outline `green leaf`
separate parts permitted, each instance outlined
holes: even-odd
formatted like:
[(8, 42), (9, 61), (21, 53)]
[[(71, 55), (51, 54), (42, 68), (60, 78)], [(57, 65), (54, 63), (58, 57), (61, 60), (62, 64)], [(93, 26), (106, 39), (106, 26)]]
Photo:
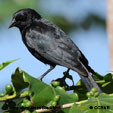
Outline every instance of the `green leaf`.
[[(61, 90), (58, 88), (55, 89), (57, 95), (60, 95), (59, 105), (68, 104), (68, 103), (77, 102), (78, 100), (78, 95), (75, 93), (71, 94), (67, 94), (69, 93), (62, 91), (64, 90)], [(69, 109), (71, 108), (66, 108), (61, 110), (65, 112), (63, 113), (69, 113)], [(61, 112), (61, 111), (60, 110), (60, 112)]]
[(112, 88), (113, 84), (113, 74), (109, 73), (108, 74), (104, 76), (102, 82), (100, 80), (100, 84), (98, 80), (98, 84), (99, 83), (102, 90), (104, 92), (108, 94), (113, 93), (113, 86)]
[(16, 93), (20, 93), (20, 91), (28, 87), (28, 83), (25, 82), (23, 78), (23, 76), (25, 73), (19, 68), (15, 69), (17, 70), (12, 74), (12, 82), (15, 89)]
[(69, 103), (78, 101), (78, 95), (76, 93), (72, 94), (68, 94), (68, 93), (63, 91), (58, 88), (55, 89), (57, 95), (60, 95), (59, 105), (61, 105)]
[(3, 106), (5, 102), (0, 102), (0, 113), (3, 113), (2, 106)]
[(113, 75), (110, 73), (108, 73), (108, 74), (104, 76), (104, 78), (106, 82), (111, 81), (113, 80)]
[(74, 95), (68, 94), (67, 93), (56, 88), (53, 88), (53, 87), (46, 84), (42, 82), (41, 81), (34, 78), (30, 76), (26, 75), (24, 75), (24, 80), (27, 82), (29, 82), (29, 90), (31, 97), (31, 99), (34, 105), (37, 106), (41, 106), (46, 105), (52, 100), (53, 100), (56, 95), (59, 95), (60, 96), (59, 105), (60, 105), (72, 102), (76, 102), (78, 99), (78, 98), (77, 94), (73, 96)]
[(1, 64), (0, 65), (0, 70), (1, 70), (11, 63), (15, 62), (16, 61), (20, 59), (17, 59), (13, 60), (4, 62)]
[[(113, 104), (113, 97), (106, 95), (108, 94), (101, 93), (103, 94), (100, 94), (98, 98), (93, 97), (89, 99), (88, 100), (87, 102), (80, 104), (79, 105), (75, 104), (71, 107), (69, 113), (113, 113), (113, 106), (112, 108)], [(106, 109), (105, 109), (100, 108), (101, 107), (101, 106), (105, 108), (106, 106)], [(101, 109), (97, 109), (98, 106), (99, 108)]]
[(104, 85), (103, 83), (101, 87), (103, 92), (104, 92), (108, 94), (113, 93), (113, 80), (110, 82), (105, 82)]
[(77, 83), (77, 84), (74, 88), (74, 92), (78, 94), (79, 100), (83, 100), (87, 99), (86, 93), (89, 91), (87, 89), (81, 80), (80, 79)]
[(73, 94), (67, 94), (65, 91), (61, 91), (60, 89), (52, 87), (53, 86), (48, 85), (41, 81), (29, 75), (25, 72), (21, 70), (18, 67), (13, 75), (12, 73), (12, 82), (14, 86), (17, 93), (18, 93), (24, 89), (28, 87), (29, 93), (30, 98), (31, 96), (31, 100), (34, 106), (45, 106), (49, 104), (54, 98), (57, 94), (58, 95), (60, 96), (60, 100), (58, 102), (59, 106), (60, 105), (72, 102), (76, 102), (78, 100), (78, 96), (77, 94), (71, 95)]
[(94, 80), (98, 81), (99, 80), (103, 80), (105, 78), (103, 76), (97, 73), (95, 74), (97, 75), (92, 75), (94, 79)]
[(18, 67), (13, 75), (12, 73), (12, 82), (14, 86), (17, 93), (21, 93), (19, 92), (28, 87), (29, 89), (29, 93), (31, 97), (32, 103), (36, 106), (40, 106), (48, 104), (55, 96), (56, 94), (53, 87), (51, 87), (48, 85), (33, 77), (29, 75), (25, 72), (21, 70), (20, 70)]
[(53, 88), (39, 80), (30, 76), (26, 74), (24, 74), (24, 81), (28, 83), (29, 83), (29, 90), (32, 102), (35, 106), (41, 106), (46, 105), (53, 99), (56, 94), (54, 90), (54, 88)]

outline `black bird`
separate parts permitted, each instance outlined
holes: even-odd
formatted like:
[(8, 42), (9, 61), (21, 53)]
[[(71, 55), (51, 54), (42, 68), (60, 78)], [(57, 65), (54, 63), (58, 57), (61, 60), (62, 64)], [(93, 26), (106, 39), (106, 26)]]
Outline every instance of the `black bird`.
[(35, 10), (28, 8), (24, 9), (22, 9), (14, 13), (11, 25), (10, 24), (9, 28), (16, 26), (15, 27), (19, 28), (20, 31), (22, 36), (22, 39), (24, 43), (33, 56), (34, 56), (39, 60), (44, 63), (50, 65), (50, 69), (45, 72), (40, 78), (42, 80), (43, 77), (49, 72), (54, 69), (55, 66), (58, 65), (66, 67), (69, 69), (71, 69), (78, 73), (84, 83), (88, 89), (89, 91), (94, 87), (98, 89), (98, 93), (99, 91), (101, 94), (101, 90), (93, 79), (91, 75), (96, 73), (88, 65), (88, 61), (83, 54), (79, 49), (67, 35), (58, 27), (54, 24), (50, 22), (46, 19), (42, 18)]

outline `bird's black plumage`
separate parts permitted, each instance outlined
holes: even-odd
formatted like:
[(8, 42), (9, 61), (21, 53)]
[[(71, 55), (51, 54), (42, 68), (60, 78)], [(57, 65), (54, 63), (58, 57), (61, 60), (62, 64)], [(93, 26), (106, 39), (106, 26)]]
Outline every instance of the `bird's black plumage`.
[[(10, 27), (15, 26), (19, 28), (22, 36), (22, 39), (24, 43), (28, 49), (32, 54), (34, 56), (42, 62), (46, 64), (48, 64), (52, 67), (56, 67), (54, 66), (59, 65), (66, 67), (75, 71), (81, 76), (82, 76), (81, 78), (85, 80), (83, 82), (87, 81), (90, 86), (85, 85), (88, 89), (92, 89), (87, 87), (96, 87), (99, 89), (98, 86), (93, 85), (94, 79), (93, 81), (89, 79), (90, 75), (88, 74), (93, 73), (95, 73), (88, 64), (88, 61), (83, 54), (79, 49), (67, 35), (58, 27), (54, 24), (50, 22), (46, 19), (43, 19), (35, 10), (31, 9), (27, 8), (29, 9), (23, 9), (16, 12), (13, 16), (12, 22), (10, 26)], [(92, 86), (91, 85), (92, 83)]]

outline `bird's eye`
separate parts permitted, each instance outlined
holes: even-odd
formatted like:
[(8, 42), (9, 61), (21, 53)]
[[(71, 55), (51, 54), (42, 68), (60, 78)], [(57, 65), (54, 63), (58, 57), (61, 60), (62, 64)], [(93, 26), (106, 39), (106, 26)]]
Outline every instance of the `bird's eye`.
[(24, 15), (19, 15), (16, 17), (16, 21), (24, 21), (28, 18)]

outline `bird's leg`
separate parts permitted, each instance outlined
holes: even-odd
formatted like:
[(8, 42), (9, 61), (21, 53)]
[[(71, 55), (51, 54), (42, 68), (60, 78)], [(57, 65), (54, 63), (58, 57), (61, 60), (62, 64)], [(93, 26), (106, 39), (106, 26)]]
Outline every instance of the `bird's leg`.
[(69, 87), (65, 80), (67, 77), (69, 73), (70, 68), (69, 70), (68, 68), (66, 72), (64, 72), (64, 76), (62, 78), (58, 78), (58, 79), (52, 81), (59, 81), (60, 82), (60, 86), (63, 86), (67, 89), (69, 89)]
[[(63, 77), (64, 81), (66, 79), (69, 74), (70, 69), (68, 68), (66, 72)], [(72, 82), (74, 86), (74, 82), (72, 78)]]
[(69, 87), (65, 80), (67, 77), (69, 73), (70, 69), (68, 68), (66, 72), (65, 72), (63, 77), (61, 79), (63, 80), (63, 84), (66, 89)]
[(69, 73), (70, 69), (68, 68), (64, 75), (62, 79), (64, 79), (64, 81)]
[(50, 66), (50, 70), (49, 68), (43, 75), (41, 75), (38, 79), (42, 81), (43, 78), (51, 71), (56, 67), (54, 66)]
[[(66, 78), (68, 78), (69, 73), (70, 69), (68, 68), (66, 72), (63, 77), (64, 82)], [(69, 87), (66, 83), (67, 89), (70, 89), (70, 85)], [(73, 84), (72, 86), (74, 86), (74, 82), (73, 79), (71, 79)]]

